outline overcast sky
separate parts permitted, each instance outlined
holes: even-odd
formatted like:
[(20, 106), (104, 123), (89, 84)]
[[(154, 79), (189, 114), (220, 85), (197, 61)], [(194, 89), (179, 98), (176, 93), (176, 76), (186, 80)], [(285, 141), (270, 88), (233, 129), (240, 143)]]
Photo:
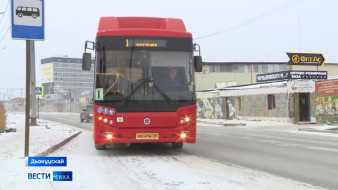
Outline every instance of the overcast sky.
[[(228, 62), (232, 61), (241, 62), (255, 62), (259, 61), (288, 62), (287, 52), (298, 52), (300, 47), (300, 52), (323, 53), (328, 62), (338, 62), (338, 0), (332, 0), (221, 0), (172, 0), (168, 1), (150, 0), (127, 0), (123, 1), (101, 0), (54, 0), (45, 2), (45, 41), (36, 41), (36, 61), (37, 85), (41, 84), (41, 59), (56, 56), (67, 56), (81, 59), (85, 40), (90, 40), (94, 41), (100, 16), (137, 16), (182, 18), (185, 23), (187, 30), (193, 34), (194, 42), (201, 45), (203, 61), (208, 62)], [(0, 89), (7, 88), (25, 88), (25, 40), (11, 40), (11, 31), (2, 39), (10, 25), (10, 5), (5, 14), (0, 16), (0, 62), (1, 66), (0, 73)], [(0, 0), (0, 12), (5, 11), (8, 0)], [(197, 39), (198, 37), (207, 36), (220, 31), (224, 32), (209, 37)]]

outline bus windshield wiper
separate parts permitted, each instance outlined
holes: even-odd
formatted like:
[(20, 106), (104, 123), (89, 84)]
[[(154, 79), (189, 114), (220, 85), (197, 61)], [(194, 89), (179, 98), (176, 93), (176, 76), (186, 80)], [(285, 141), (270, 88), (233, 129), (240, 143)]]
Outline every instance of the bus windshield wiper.
[(144, 84), (145, 84), (147, 80), (145, 79), (143, 79), (141, 83), (133, 90), (131, 91), (133, 92), (131, 92), (121, 101), (122, 103), (123, 104), (132, 97), (135, 93), (139, 91)]
[(153, 86), (155, 89), (156, 90), (157, 90), (166, 101), (171, 104), (173, 103), (172, 99), (165, 94), (157, 85), (153, 84)]
[[(125, 105), (125, 102), (129, 100), (133, 95), (141, 89), (143, 85), (149, 82), (153, 82), (149, 79), (143, 79), (141, 83), (130, 93), (121, 101), (123, 105), (124, 103)], [(161, 95), (168, 103), (172, 104), (173, 102), (173, 100), (164, 93), (157, 85), (153, 84), (153, 88), (154, 87), (156, 91), (158, 91)]]

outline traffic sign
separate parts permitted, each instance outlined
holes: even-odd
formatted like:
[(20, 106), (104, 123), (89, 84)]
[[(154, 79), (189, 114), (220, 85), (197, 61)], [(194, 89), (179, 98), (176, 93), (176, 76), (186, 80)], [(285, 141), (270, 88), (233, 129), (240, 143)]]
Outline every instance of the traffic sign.
[(11, 9), (12, 31), (12, 39), (39, 40), (44, 40), (45, 35), (44, 34), (44, 0), (24, 0), (26, 1), (18, 0), (11, 0)]
[(324, 65), (326, 60), (322, 53), (288, 53), (287, 54), (290, 59), (288, 63), (288, 65), (303, 65), (318, 66), (322, 66)]
[(35, 91), (36, 92), (36, 96), (43, 96), (44, 94), (44, 90), (43, 86), (36, 86)]

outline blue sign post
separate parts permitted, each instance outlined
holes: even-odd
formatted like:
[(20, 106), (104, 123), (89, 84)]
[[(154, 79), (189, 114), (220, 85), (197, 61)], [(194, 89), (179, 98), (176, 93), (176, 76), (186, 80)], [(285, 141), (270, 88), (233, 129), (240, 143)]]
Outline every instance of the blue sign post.
[(45, 40), (44, 27), (44, 0), (24, 0), (26, 1), (18, 0), (11, 0), (11, 9), (12, 31), (12, 39), (37, 40)]

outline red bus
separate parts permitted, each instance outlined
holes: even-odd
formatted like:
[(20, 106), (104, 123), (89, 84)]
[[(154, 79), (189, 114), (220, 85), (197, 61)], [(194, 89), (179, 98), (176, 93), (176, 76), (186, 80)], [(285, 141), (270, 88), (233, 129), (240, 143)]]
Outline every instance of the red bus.
[(202, 72), (202, 60), (200, 55), (194, 57), (194, 51), (199, 51), (199, 46), (193, 43), (192, 34), (186, 31), (185, 25), (181, 19), (171, 18), (124, 17), (101, 17), (95, 42), (86, 42), (85, 52), (83, 56), (83, 70), (90, 70), (91, 60), (91, 53), (86, 53), (86, 49), (95, 50), (95, 64), (93, 136), (96, 150), (106, 149), (106, 145), (118, 143), (171, 143), (173, 148), (182, 148), (183, 142), (190, 143), (196, 143), (196, 100), (194, 72)]

